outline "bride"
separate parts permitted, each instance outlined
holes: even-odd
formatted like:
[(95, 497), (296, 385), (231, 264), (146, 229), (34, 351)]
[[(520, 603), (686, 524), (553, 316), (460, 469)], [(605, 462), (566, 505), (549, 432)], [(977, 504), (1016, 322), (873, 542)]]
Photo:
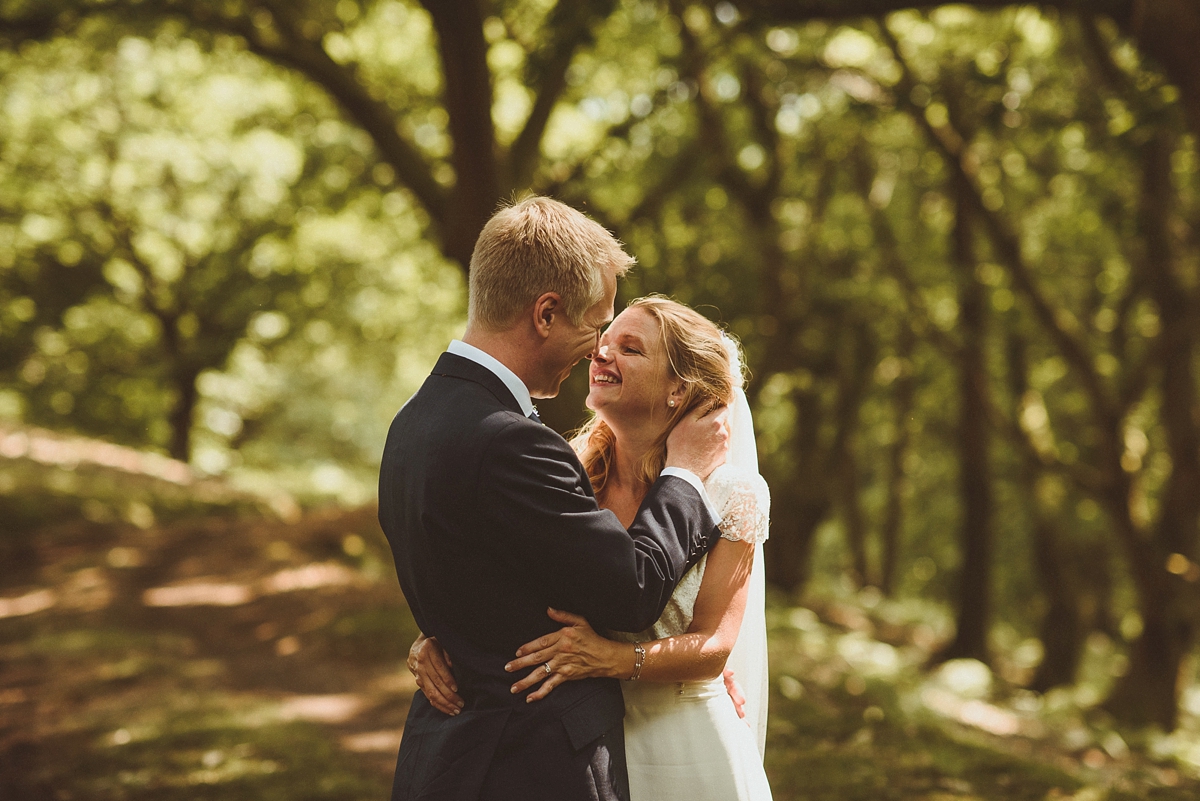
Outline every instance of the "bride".
[[(595, 416), (571, 442), (588, 473), (601, 506), (614, 512), (625, 526), (631, 525), (644, 496), (664, 466), (667, 434), (684, 414), (701, 407), (731, 406), (730, 458), (705, 481), (705, 488), (720, 517), (721, 541), (681, 580), (662, 616), (649, 630), (636, 633), (606, 632), (603, 638), (580, 616), (552, 609), (549, 615), (567, 626), (523, 646), (506, 668), (511, 672), (537, 667), (512, 686), (515, 694), (540, 684), (526, 699), (534, 703), (563, 681), (599, 676), (621, 678), (626, 710), (624, 725), (631, 800), (663, 799), (760, 801), (772, 797), (761, 760), (765, 743), (767, 690), (762, 543), (768, 535), (769, 490), (758, 472), (752, 423), (744, 393), (741, 357), (736, 344), (695, 310), (660, 296), (636, 300), (611, 323), (592, 359), (587, 404)], [(408, 663), (433, 705), (452, 714), (456, 708), (449, 662), (435, 641), (421, 637), (414, 645)], [(744, 707), (737, 708), (722, 676), (730, 668), (744, 691)]]

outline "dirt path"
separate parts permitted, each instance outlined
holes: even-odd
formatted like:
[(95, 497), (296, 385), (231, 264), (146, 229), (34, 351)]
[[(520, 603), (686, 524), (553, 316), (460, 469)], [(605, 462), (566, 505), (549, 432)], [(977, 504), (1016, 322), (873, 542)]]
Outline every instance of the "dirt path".
[[(293, 523), (257, 517), (209, 517), (166, 526), (71, 522), (35, 531), (26, 568), (0, 578), (0, 799), (219, 799), (224, 800), (387, 799), (395, 754), (414, 686), (402, 663), (414, 630), (372, 511), (312, 513)], [(1018, 694), (1001, 703), (958, 695), (919, 671), (929, 636), (919, 625), (883, 625), (860, 608), (831, 606), (817, 610), (772, 608), (772, 700), (767, 767), (777, 799), (816, 801), (967, 800), (1185, 801), (1200, 798), (1200, 782), (1169, 759), (1152, 761), (1083, 713), (1055, 713)]]
[(413, 685), (401, 661), (415, 630), (397, 586), (387, 552), (370, 510), (309, 516), (297, 525), (258, 519), (214, 518), (165, 528), (82, 524), (62, 526), (38, 538), (38, 570), (19, 585), (0, 588), (0, 788), (0, 798), (208, 798), (385, 797)]

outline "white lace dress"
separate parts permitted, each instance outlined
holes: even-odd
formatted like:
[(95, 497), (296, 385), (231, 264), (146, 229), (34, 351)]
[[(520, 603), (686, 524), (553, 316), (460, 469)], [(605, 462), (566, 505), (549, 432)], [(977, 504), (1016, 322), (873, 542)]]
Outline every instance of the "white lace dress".
[[(721, 537), (755, 543), (755, 557), (745, 614), (736, 645), (726, 665), (732, 668), (747, 697), (746, 720), (739, 718), (720, 677), (707, 681), (677, 682), (622, 681), (626, 710), (624, 726), (632, 801), (769, 801), (771, 793), (762, 764), (765, 736), (767, 679), (762, 544), (768, 534), (769, 490), (759, 474), (726, 466), (717, 469), (704, 484), (715, 507), (722, 510)], [(651, 629), (635, 634), (611, 633), (612, 637), (636, 643), (685, 633), (691, 624), (695, 604), (707, 561), (703, 559), (681, 580), (662, 616)]]

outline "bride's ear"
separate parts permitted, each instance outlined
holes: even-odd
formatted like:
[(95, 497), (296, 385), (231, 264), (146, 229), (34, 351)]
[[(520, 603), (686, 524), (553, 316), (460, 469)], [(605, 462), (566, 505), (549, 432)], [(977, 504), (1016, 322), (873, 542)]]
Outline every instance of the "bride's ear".
[(667, 405), (672, 408), (676, 408), (682, 405), (686, 399), (685, 388), (685, 383), (681, 380), (676, 380), (668, 383), (669, 391), (667, 401)]

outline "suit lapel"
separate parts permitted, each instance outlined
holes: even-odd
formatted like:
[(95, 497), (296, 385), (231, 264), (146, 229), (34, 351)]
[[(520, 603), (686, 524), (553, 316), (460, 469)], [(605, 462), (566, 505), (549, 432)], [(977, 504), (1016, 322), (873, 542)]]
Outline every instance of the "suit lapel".
[(503, 381), (490, 370), (474, 361), (445, 351), (440, 357), (432, 371), (433, 375), (449, 377), (472, 381), (481, 385), (486, 389), (505, 407), (522, 415), (521, 406)]

